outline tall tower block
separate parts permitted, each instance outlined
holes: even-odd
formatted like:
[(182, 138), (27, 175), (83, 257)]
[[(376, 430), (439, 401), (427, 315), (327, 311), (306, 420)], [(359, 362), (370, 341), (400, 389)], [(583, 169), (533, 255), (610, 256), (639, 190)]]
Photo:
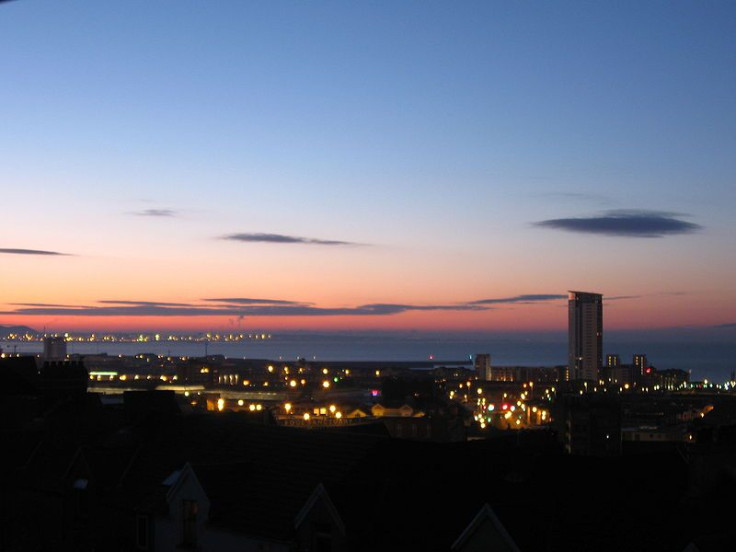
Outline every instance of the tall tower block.
[(603, 333), (602, 294), (576, 291), (570, 291), (568, 298), (569, 331), (568, 340), (568, 364), (571, 380), (598, 381), (598, 370), (602, 365), (602, 337)]

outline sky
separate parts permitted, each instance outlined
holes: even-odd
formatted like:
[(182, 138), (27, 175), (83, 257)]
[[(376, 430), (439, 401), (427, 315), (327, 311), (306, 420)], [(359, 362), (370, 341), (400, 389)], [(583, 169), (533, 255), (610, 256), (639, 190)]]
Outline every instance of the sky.
[(292, 1), (194, 0), (109, 2), (20, 0), (0, 4), (0, 323), (63, 330), (348, 329), (507, 332), (556, 331), (566, 328), (567, 289), (603, 293), (605, 328), (624, 331), (687, 328), (736, 333), (736, 7), (733, 2), (576, 2)]

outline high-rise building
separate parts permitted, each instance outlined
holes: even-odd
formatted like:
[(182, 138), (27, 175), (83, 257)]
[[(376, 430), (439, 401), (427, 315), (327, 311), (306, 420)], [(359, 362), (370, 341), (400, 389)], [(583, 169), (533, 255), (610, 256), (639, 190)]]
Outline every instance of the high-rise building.
[(611, 368), (615, 368), (620, 366), (620, 356), (617, 354), (607, 354), (606, 359), (606, 367)]
[(481, 354), (475, 354), (474, 365), (475, 369), (477, 378), (480, 380), (488, 381), (492, 380), (492, 372), (491, 355), (487, 353)]
[(602, 365), (602, 339), (603, 329), (602, 306), (602, 295), (588, 292), (570, 291), (568, 298), (569, 331), (568, 340), (568, 363), (571, 380), (582, 380), (597, 381), (599, 369)]

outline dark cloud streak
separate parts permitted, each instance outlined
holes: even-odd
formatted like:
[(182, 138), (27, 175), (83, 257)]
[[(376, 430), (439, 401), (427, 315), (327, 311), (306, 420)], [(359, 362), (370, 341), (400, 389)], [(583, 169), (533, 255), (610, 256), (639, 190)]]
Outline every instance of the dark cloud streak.
[(335, 240), (327, 240), (268, 233), (237, 233), (224, 236), (220, 239), (232, 241), (255, 243), (297, 244), (314, 245), (339, 246), (358, 246), (362, 244), (351, 242)]
[(290, 301), (286, 300), (259, 299), (249, 298), (207, 298), (203, 301), (218, 303), (244, 305), (283, 305), (304, 306), (309, 304), (307, 303)]
[(27, 255), (52, 256), (69, 256), (69, 254), (54, 251), (40, 250), (29, 249), (7, 248), (0, 248), (0, 253), (8, 254)]
[(132, 214), (137, 216), (150, 217), (174, 217), (178, 215), (177, 211), (170, 209), (145, 209), (145, 210), (133, 212)]
[(99, 302), (105, 306), (49, 306), (21, 308), (0, 313), (4, 315), (45, 316), (114, 316), (118, 317), (133, 316), (285, 316), (372, 316), (389, 315), (412, 311), (468, 311), (487, 310), (483, 307), (478, 305), (417, 305), (395, 304), (369, 304), (353, 307), (328, 308), (311, 306), (307, 304), (260, 304), (209, 306), (193, 304), (187, 305), (147, 302), (137, 302), (129, 301), (111, 302)]
[(524, 303), (559, 300), (563, 299), (567, 299), (567, 295), (555, 294), (526, 294), (512, 297), (502, 298), (494, 298), (478, 300), (468, 303), (470, 305), (480, 305), (503, 304)]
[(191, 305), (184, 303), (158, 302), (144, 301), (119, 300), (101, 300), (97, 303), (108, 305), (124, 305), (147, 306), (163, 306), (168, 307), (172, 306), (179, 307), (186, 307)]
[(535, 226), (579, 233), (597, 234), (611, 236), (643, 238), (657, 238), (671, 235), (692, 233), (702, 229), (700, 225), (685, 221), (680, 219), (681, 214), (661, 211), (633, 210), (614, 210), (605, 212), (601, 215), (590, 217), (551, 219), (535, 223)]

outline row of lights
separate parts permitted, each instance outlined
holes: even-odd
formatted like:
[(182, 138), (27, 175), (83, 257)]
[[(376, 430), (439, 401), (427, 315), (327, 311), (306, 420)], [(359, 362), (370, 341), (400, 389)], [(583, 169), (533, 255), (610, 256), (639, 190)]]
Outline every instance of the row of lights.
[[(248, 405), (248, 410), (252, 412), (258, 411), (259, 412), (263, 410), (263, 406), (264, 405), (260, 404), (253, 403)], [(225, 399), (219, 398), (217, 401), (217, 407), (218, 411), (223, 411), (225, 407)], [(243, 407), (245, 404), (244, 400), (240, 399), (237, 402), (238, 406)]]

